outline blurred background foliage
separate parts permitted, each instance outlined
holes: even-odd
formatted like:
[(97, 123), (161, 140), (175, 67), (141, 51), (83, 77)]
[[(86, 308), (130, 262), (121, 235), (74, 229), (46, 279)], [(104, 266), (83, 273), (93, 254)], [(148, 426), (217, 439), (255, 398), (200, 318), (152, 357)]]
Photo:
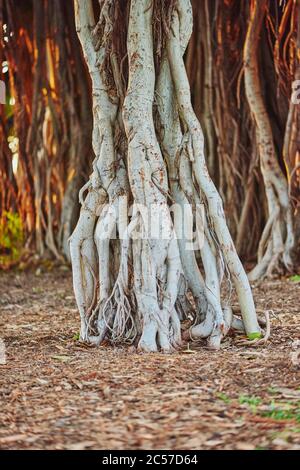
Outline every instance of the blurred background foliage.
[[(92, 128), (91, 86), (74, 24), (73, 2), (61, 0), (0, 0), (0, 79), (5, 81), (7, 90), (7, 105), (0, 105), (0, 191), (1, 263), (6, 259), (14, 261), (19, 257), (23, 247), (26, 252), (30, 250), (41, 258), (68, 259), (68, 239), (76, 223), (79, 211), (78, 192), (90, 172), (93, 153), (91, 144)], [(186, 54), (186, 62), (195, 110), (204, 130), (207, 161), (210, 173), (223, 199), (227, 219), (239, 253), (243, 260), (251, 263), (255, 262), (259, 243), (268, 215), (265, 185), (261, 171), (259, 143), (257, 139), (257, 123), (251, 112), (245, 91), (244, 76), (244, 51), (247, 32), (255, 0), (193, 0), (194, 32)], [(259, 37), (258, 78), (270, 125), (280, 170), (288, 182), (297, 243), (299, 239), (300, 169), (300, 145), (299, 104), (293, 104), (290, 100), (293, 82), (300, 77), (299, 26), (299, 0), (267, 1), (267, 8), (261, 10), (262, 27)]]

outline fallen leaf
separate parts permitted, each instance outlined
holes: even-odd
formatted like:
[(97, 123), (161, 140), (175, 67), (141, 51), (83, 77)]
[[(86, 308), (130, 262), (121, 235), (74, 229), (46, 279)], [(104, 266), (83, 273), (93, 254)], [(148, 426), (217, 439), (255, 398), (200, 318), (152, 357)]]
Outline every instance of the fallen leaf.
[(53, 357), (51, 358), (62, 362), (67, 362), (71, 360), (72, 358), (68, 356), (64, 355), (55, 355), (50, 357)]

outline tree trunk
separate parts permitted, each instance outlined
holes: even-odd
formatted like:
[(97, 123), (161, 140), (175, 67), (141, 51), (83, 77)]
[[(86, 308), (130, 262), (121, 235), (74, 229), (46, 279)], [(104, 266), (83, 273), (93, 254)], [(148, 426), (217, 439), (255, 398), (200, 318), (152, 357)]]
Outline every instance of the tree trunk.
[(267, 274), (271, 274), (281, 263), (288, 269), (292, 268), (291, 251), (294, 245), (294, 236), (292, 216), (288, 193), (288, 186), (287, 181), (279, 165), (276, 153), (271, 126), (263, 99), (260, 81), (258, 62), (258, 44), (263, 22), (265, 17), (268, 0), (258, 1), (252, 0), (249, 26), (244, 48), (244, 66), (246, 95), (256, 123), (256, 132), (259, 149), (261, 171), (263, 176), (268, 206), (268, 219), (261, 238), (258, 250), (258, 263), (249, 275), (251, 280), (258, 280)]
[[(138, 344), (140, 350), (150, 352), (160, 350), (169, 351), (181, 344), (180, 320), (189, 319), (191, 326), (189, 333), (193, 338), (208, 338), (209, 347), (219, 348), (221, 340), (234, 323), (230, 303), (221, 301), (221, 284), (224, 271), (236, 288), (245, 330), (250, 339), (261, 335), (248, 279), (237, 254), (226, 224), (221, 199), (207, 171), (203, 147), (204, 142), (202, 130), (191, 105), (190, 89), (183, 58), (192, 30), (192, 10), (189, 0), (167, 1), (133, 0), (125, 2), (101, 0), (99, 20), (95, 22), (95, 14), (92, 1), (75, 0), (76, 26), (92, 81), (94, 122), (93, 145), (96, 156), (91, 177), (80, 193), (82, 207), (78, 223), (70, 241), (74, 290), (81, 318), (81, 339), (98, 345), (107, 337), (114, 343), (127, 342)], [(193, 240), (190, 235), (195, 225), (199, 254), (190, 245)], [(132, 211), (127, 211), (127, 203), (132, 204)]]
[[(194, 0), (194, 29), (185, 57), (194, 109), (203, 129), (206, 159), (209, 173), (223, 201), (227, 223), (239, 254), (245, 262), (255, 262), (259, 245), (259, 261), (264, 259), (264, 266), (259, 262), (255, 278), (285, 270), (285, 264), (290, 270), (289, 256), (275, 255), (272, 262), (267, 247), (274, 234), (280, 253), (278, 223), (270, 219), (265, 187), (269, 185), (271, 173), (279, 172), (285, 194), (289, 193), (296, 234), (299, 229), (299, 161), (299, 105), (291, 97), (293, 87), (299, 78), (299, 2), (292, 0), (281, 2), (267, 2), (267, 8), (256, 8), (256, 14), (262, 18), (258, 27), (253, 19), (255, 3), (221, 0)], [(15, 0), (0, 0), (0, 78), (5, 81), (8, 101), (16, 101), (13, 105), (0, 106), (0, 207), (3, 212), (18, 212), (22, 221), (27, 247), (45, 257), (69, 257), (69, 238), (78, 219), (80, 207), (76, 195), (86, 179), (92, 163), (93, 153), (91, 144), (92, 122), (91, 85), (76, 32), (72, 2), (57, 0), (22, 2)], [(126, 93), (128, 80), (127, 37), (129, 6), (127, 1), (111, 0), (102, 11), (108, 20), (114, 11), (113, 24), (107, 26), (105, 33), (104, 61), (101, 70), (104, 83), (113, 88), (120, 101), (117, 120), (119, 129), (113, 139), (118, 144), (119, 154), (127, 151), (127, 141), (120, 111)], [(166, 50), (166, 25), (170, 25), (170, 0), (159, 0), (154, 6), (153, 27), (154, 57), (156, 82), (159, 78), (163, 55)], [(193, 290), (199, 310), (204, 298), (195, 273), (199, 256), (186, 255), (185, 266), (189, 266), (189, 285)], [(268, 167), (259, 140), (262, 120), (268, 121), (268, 139), (273, 147), (275, 166)], [(159, 140), (168, 144), (166, 135), (157, 124), (164, 114), (155, 83), (154, 122)], [(173, 172), (176, 181), (178, 161), (183, 172), (189, 170), (186, 157), (170, 159), (161, 146), (164, 161), (168, 162), (168, 173)], [(284, 251), (288, 251), (287, 222), (281, 214), (279, 224)], [(259, 96), (264, 106), (263, 118), (248, 102), (249, 93), (254, 97)], [(244, 58), (247, 47), (252, 69), (255, 63), (254, 88), (249, 80), (249, 68)], [(172, 200), (184, 202), (181, 196), (174, 196), (176, 182), (167, 177)], [(110, 248), (115, 260), (114, 273), (118, 267), (118, 242), (114, 241)], [(182, 192), (191, 199), (192, 184)], [(99, 2), (93, 0), (93, 5), (99, 14)], [(40, 19), (34, 25), (34, 17), (38, 14)], [(256, 98), (254, 107), (261, 106)], [(114, 24), (120, 27), (117, 35)], [(95, 40), (102, 35), (101, 28)], [(279, 202), (281, 213), (284, 206)], [(161, 22), (163, 11), (167, 12)], [(95, 46), (98, 52), (99, 40)]]

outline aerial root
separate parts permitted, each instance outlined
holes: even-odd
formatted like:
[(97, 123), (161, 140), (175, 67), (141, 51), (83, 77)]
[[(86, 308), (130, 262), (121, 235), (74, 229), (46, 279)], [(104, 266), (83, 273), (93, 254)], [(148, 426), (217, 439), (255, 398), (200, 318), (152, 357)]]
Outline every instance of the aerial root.
[(237, 345), (242, 346), (246, 346), (255, 347), (259, 346), (264, 345), (266, 344), (270, 336), (271, 330), (270, 313), (272, 313), (272, 311), (266, 310), (265, 312), (264, 310), (265, 324), (265, 329), (264, 336), (261, 338), (256, 338), (252, 340), (242, 340), (237, 342)]
[[(240, 308), (239, 306), (232, 306), (233, 316), (233, 325), (236, 325), (238, 330), (241, 327), (237, 325), (244, 325), (243, 324), (243, 323), (240, 317), (241, 317), (241, 313)], [(258, 322), (260, 326), (265, 327), (267, 323), (265, 314), (266, 310), (260, 309), (256, 309)], [(245, 331), (244, 326), (242, 331)], [(269, 312), (273, 312), (272, 310)], [(235, 330), (234, 326), (231, 327), (233, 327)]]
[(99, 344), (103, 341), (107, 333), (110, 332), (112, 341), (116, 343), (122, 341), (122, 342), (133, 343), (138, 333), (138, 324), (137, 320), (133, 314), (132, 301), (129, 290), (128, 267), (130, 243), (130, 237), (138, 222), (138, 217), (134, 217), (126, 229), (122, 243), (121, 255), (119, 271), (117, 279), (110, 295), (106, 300), (99, 303), (94, 313), (98, 315), (97, 325), (99, 334), (98, 339)]
[(176, 308), (174, 308), (171, 313), (171, 337), (170, 341), (173, 348), (176, 349), (180, 348), (182, 342), (181, 335), (181, 326), (179, 317), (175, 309)]

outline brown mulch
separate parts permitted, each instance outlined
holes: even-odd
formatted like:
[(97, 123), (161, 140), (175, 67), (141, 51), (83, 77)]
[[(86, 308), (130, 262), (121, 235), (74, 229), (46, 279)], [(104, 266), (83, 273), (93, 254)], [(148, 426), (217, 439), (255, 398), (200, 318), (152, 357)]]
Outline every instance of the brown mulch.
[(192, 345), (173, 355), (137, 353), (132, 347), (114, 349), (108, 346), (97, 349), (83, 345), (76, 338), (79, 328), (78, 316), (73, 296), (70, 271), (62, 267), (48, 272), (43, 267), (31, 272), (8, 272), (0, 274), (0, 336), (6, 345), (6, 365), (0, 365), (0, 449), (281, 449), (300, 449), (300, 369), (298, 353), (300, 349), (300, 307), (299, 302), (300, 284), (287, 279), (267, 281), (254, 289), (257, 307), (273, 309), (271, 338), (266, 346), (252, 347), (238, 346), (238, 336), (227, 337), (220, 352), (206, 350), (205, 343)]

